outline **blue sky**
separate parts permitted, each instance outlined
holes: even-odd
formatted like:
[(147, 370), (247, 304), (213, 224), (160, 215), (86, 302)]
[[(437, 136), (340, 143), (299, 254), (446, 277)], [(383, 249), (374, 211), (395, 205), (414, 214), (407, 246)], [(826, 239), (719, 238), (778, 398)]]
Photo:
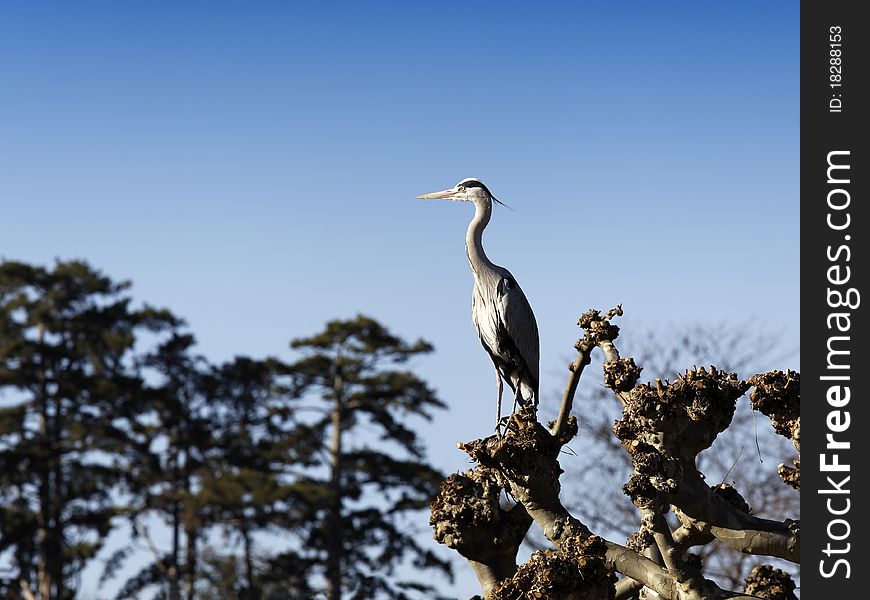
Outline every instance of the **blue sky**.
[(0, 256), (39, 263), (81, 257), (115, 277), (133, 279), (136, 298), (168, 307), (188, 319), (203, 352), (216, 361), (238, 354), (289, 356), (288, 339), (314, 332), (328, 319), (369, 313), (406, 337), (426, 337), (438, 352), (414, 363), (452, 408), (424, 430), (433, 460), (447, 472), (468, 466), (453, 443), (490, 433), (495, 401), (492, 369), (469, 322), (471, 279), (462, 244), (471, 206), (414, 200), (470, 176), (482, 178), (515, 212), (497, 209), (484, 239), (490, 258), (513, 271), (533, 305), (540, 327), (543, 402), (556, 403), (581, 311), (624, 303), (626, 328), (759, 318), (797, 347), (799, 302), (798, 189), (799, 147), (798, 4), (793, 2), (661, 3), (392, 3), (80, 2), (5, 5), (0, 14)]

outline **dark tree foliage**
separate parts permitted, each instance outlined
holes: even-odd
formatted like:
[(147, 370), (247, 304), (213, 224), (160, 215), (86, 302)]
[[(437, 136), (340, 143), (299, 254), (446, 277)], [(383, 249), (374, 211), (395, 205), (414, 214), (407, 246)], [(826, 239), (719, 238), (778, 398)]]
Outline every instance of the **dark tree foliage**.
[(256, 591), (256, 599), (261, 600), (286, 600), (290, 598), (314, 598), (318, 597), (308, 580), (308, 565), (296, 555), (287, 554), (276, 557), (255, 558), (253, 566), (254, 580), (248, 579), (248, 568), (242, 556), (221, 554), (209, 551), (203, 554), (203, 578), (206, 584), (202, 594), (202, 598), (219, 598), (223, 600), (247, 600), (252, 586)]
[[(422, 341), (408, 344), (368, 317), (330, 322), (322, 333), (293, 342), (300, 359), (291, 366), (273, 358), (259, 360), (240, 356), (215, 366), (195, 352), (195, 337), (168, 311), (132, 307), (127, 282), (116, 283), (82, 262), (58, 262), (52, 270), (15, 262), (0, 262), (0, 598), (8, 600), (70, 600), (76, 597), (81, 571), (92, 560), (103, 563), (100, 598), (113, 588), (117, 599), (190, 600), (239, 600), (328, 597), (413, 599), (434, 597), (432, 586), (399, 578), (394, 570), (403, 563), (449, 575), (449, 566), (418, 544), (422, 530), (405, 517), (426, 507), (442, 477), (428, 465), (412, 425), (415, 417), (430, 419), (434, 409), (445, 407), (423, 381), (400, 365), (432, 348)], [(130, 539), (107, 555), (96, 556), (111, 530), (126, 532)], [(123, 569), (132, 565), (138, 569), (119, 582)]]
[[(120, 590), (118, 598), (133, 597), (147, 589), (157, 590), (157, 598), (192, 600), (196, 598), (252, 599), (315, 596), (324, 577), (337, 565), (343, 584), (333, 593), (359, 598), (412, 598), (415, 591), (430, 592), (429, 586), (395, 580), (392, 569), (405, 559), (449, 573), (448, 566), (415, 542), (420, 531), (408, 530), (400, 515), (426, 506), (441, 476), (423, 461), (423, 450), (405, 421), (410, 414), (430, 418), (430, 410), (444, 406), (421, 380), (409, 372), (388, 368), (431, 349), (426, 343), (407, 344), (370, 319), (360, 317), (352, 321), (330, 323), (325, 333), (293, 343), (305, 357), (293, 364), (239, 357), (215, 367), (192, 355), (193, 337), (176, 332), (141, 362), (157, 379), (148, 389), (147, 405), (135, 422), (137, 460), (127, 485), (133, 499), (129, 513), (133, 532), (150, 549), (151, 559)], [(158, 549), (147, 529), (146, 517), (156, 517), (170, 532), (170, 547)], [(356, 435), (360, 425), (376, 426), (380, 434), (369, 439)], [(276, 535), (285, 541), (281, 549), (263, 543), (260, 534)], [(114, 568), (128, 557), (125, 547), (109, 562)]]
[[(264, 597), (265, 591), (255, 534), (270, 528), (295, 531), (305, 526), (296, 516), (299, 512), (296, 506), (299, 493), (288, 471), (296, 462), (297, 454), (287, 447), (287, 439), (284, 433), (284, 398), (280, 395), (276, 375), (284, 366), (274, 359), (260, 361), (238, 356), (233, 360), (213, 369), (207, 379), (214, 440), (220, 451), (202, 480), (201, 502), (208, 522), (220, 525), (226, 537), (233, 538), (242, 551), (238, 561), (235, 556), (215, 556), (212, 565), (238, 565), (242, 569), (225, 596), (254, 600)], [(296, 595), (305, 590), (294, 579), (292, 590)], [(285, 582), (290, 586), (290, 577)]]
[[(205, 521), (199, 483), (204, 473), (208, 473), (217, 452), (212, 421), (208, 415), (206, 389), (207, 366), (203, 358), (191, 354), (195, 338), (174, 328), (170, 337), (141, 359), (141, 365), (154, 381), (143, 394), (145, 401), (134, 421), (130, 447), (131, 461), (124, 488), (128, 499), (127, 517), (133, 539), (142, 542), (149, 551), (149, 559), (137, 574), (129, 579), (117, 594), (117, 598), (130, 598), (152, 586), (159, 590), (158, 597), (176, 600), (195, 598), (198, 547)], [(149, 530), (148, 517), (159, 519), (169, 530), (169, 546), (159, 550)], [(117, 568), (131, 553), (135, 546), (125, 545), (110, 558), (103, 576), (104, 581), (113, 576)]]
[(297, 435), (302, 432), (317, 445), (306, 479), (307, 485), (325, 499), (324, 503), (310, 505), (305, 520), (312, 525), (299, 551), (315, 564), (308, 575), (322, 575), (327, 583), (327, 597), (331, 600), (343, 597), (363, 599), (382, 597), (395, 598), (432, 597), (434, 587), (419, 582), (398, 580), (393, 569), (406, 559), (416, 567), (450, 572), (448, 564), (418, 544), (419, 532), (402, 519), (403, 512), (424, 509), (436, 492), (442, 476), (426, 464), (423, 449), (411, 427), (412, 417), (431, 419), (433, 409), (445, 407), (426, 384), (411, 372), (396, 368), (413, 357), (433, 350), (424, 342), (407, 343), (370, 318), (359, 316), (351, 320), (329, 322), (323, 332), (291, 342), (304, 356), (289, 368), (299, 409), (313, 409), (312, 417), (298, 423)]
[[(148, 405), (136, 422), (136, 456), (127, 486), (132, 498), (129, 513), (134, 538), (143, 540), (151, 556), (139, 572), (125, 583), (116, 597), (129, 599), (149, 588), (156, 590), (156, 597), (172, 600), (203, 598), (260, 598), (264, 596), (263, 574), (258, 571), (260, 562), (254, 534), (267, 528), (283, 529), (285, 534), (305, 525), (290, 518), (296, 490), (286, 475), (287, 466), (294, 463), (298, 453), (288, 452), (287, 439), (278, 425), (287, 417), (276, 376), (284, 367), (275, 360), (255, 360), (241, 356), (219, 366), (211, 366), (202, 358), (192, 354), (193, 336), (176, 332), (141, 362), (158, 380), (148, 390)], [(148, 529), (148, 518), (157, 519), (170, 532), (168, 547), (159, 548)], [(214, 550), (209, 544), (219, 529), (231, 550), (241, 546), (241, 556)], [(306, 590), (295, 583), (299, 577), (277, 573), (284, 594)], [(116, 552), (104, 577), (112, 576), (117, 566), (129, 557), (129, 546)], [(232, 581), (226, 578), (232, 565)]]
[(144, 330), (162, 330), (176, 321), (167, 312), (131, 308), (126, 283), (116, 283), (81, 262), (58, 262), (51, 270), (15, 262), (0, 262), (0, 469), (0, 556), (8, 564), (2, 584), (5, 597), (35, 597), (60, 600), (74, 598), (79, 572), (100, 548), (118, 512), (110, 492), (123, 478), (132, 421), (141, 408), (143, 383), (134, 370), (131, 357), (137, 333)]

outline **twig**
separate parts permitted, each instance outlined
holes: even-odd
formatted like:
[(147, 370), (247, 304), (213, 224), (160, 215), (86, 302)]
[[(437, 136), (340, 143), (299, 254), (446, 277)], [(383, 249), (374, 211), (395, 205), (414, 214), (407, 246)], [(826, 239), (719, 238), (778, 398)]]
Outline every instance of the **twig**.
[[(577, 358), (567, 367), (571, 373), (568, 379), (563, 395), (559, 413), (550, 432), (558, 440), (564, 432), (573, 406), (573, 401), (580, 378), (585, 367), (590, 362), (592, 350), (597, 346), (604, 352), (606, 361), (619, 360), (619, 354), (612, 342), (618, 333), (618, 328), (607, 323), (613, 316), (620, 316), (624, 313), (620, 305), (602, 315), (596, 310), (587, 311), (578, 321), (578, 325), (586, 330), (585, 336), (574, 345), (578, 352)], [(602, 336), (602, 331), (598, 331), (600, 325), (605, 325), (602, 330), (607, 333)]]
[(135, 529), (145, 541), (149, 549), (153, 554), (155, 558), (155, 562), (158, 568), (166, 577), (171, 578), (171, 576), (168, 570), (164, 564), (160, 553), (149, 534), (146, 528), (139, 523), (137, 519), (133, 517), (132, 521)]
[(590, 361), (591, 348), (587, 348), (582, 339), (577, 345), (578, 355), (576, 359), (568, 366), (569, 371), (571, 372), (563, 395), (559, 414), (550, 433), (558, 439), (564, 430), (573, 405), (573, 400), (580, 378), (585, 367)]

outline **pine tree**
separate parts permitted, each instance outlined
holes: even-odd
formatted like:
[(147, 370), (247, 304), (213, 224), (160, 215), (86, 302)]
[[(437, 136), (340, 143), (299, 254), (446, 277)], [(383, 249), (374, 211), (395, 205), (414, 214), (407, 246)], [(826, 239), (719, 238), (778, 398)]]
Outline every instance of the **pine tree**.
[[(201, 480), (211, 471), (218, 449), (213, 432), (214, 426), (208, 407), (207, 384), (209, 367), (204, 358), (193, 354), (194, 337), (174, 326), (170, 336), (142, 359), (141, 365), (152, 381), (144, 394), (145, 401), (133, 424), (130, 467), (125, 482), (129, 505), (126, 511), (133, 537), (149, 549), (150, 557), (137, 574), (127, 580), (118, 593), (117, 598), (130, 598), (150, 587), (157, 587), (159, 598), (171, 600), (193, 600), (196, 596), (201, 541), (209, 524), (205, 514), (207, 501), (201, 495)], [(119, 549), (109, 560), (102, 579), (113, 577), (118, 567), (130, 554), (133, 546), (128, 544)], [(169, 547), (159, 547), (148, 527), (155, 519), (169, 530)]]
[[(376, 321), (360, 315), (353, 320), (328, 322), (324, 331), (313, 336), (294, 340), (291, 345), (304, 356), (288, 368), (293, 378), (300, 427), (319, 450), (304, 482), (325, 497), (325, 503), (311, 506), (306, 518), (311, 528), (299, 552), (319, 565), (308, 574), (323, 576), (329, 600), (345, 597), (364, 599), (383, 597), (399, 599), (414, 597), (415, 591), (432, 598), (433, 586), (415, 581), (403, 581), (395, 576), (395, 568), (407, 559), (418, 569), (432, 569), (449, 576), (449, 564), (423, 548), (401, 515), (427, 507), (441, 480), (441, 475), (425, 462), (424, 450), (411, 426), (413, 416), (431, 420), (433, 410), (445, 407), (426, 383), (411, 372), (396, 368), (411, 358), (433, 350), (427, 342), (406, 343)], [(318, 416), (303, 420), (303, 410)]]
[[(216, 367), (193, 353), (194, 337), (177, 330), (141, 362), (153, 384), (148, 389), (146, 406), (135, 423), (136, 445), (126, 488), (132, 497), (128, 513), (134, 534), (150, 551), (149, 560), (121, 588), (116, 598), (130, 598), (152, 589), (159, 600), (192, 600), (196, 598), (251, 599), (286, 596), (307, 597), (304, 576), (305, 560), (285, 562), (274, 559), (266, 548), (259, 552), (257, 533), (268, 528), (289, 535), (302, 528), (298, 498), (307, 498), (305, 506), (316, 504), (303, 484), (300, 493), (290, 474), (308, 444), (293, 437), (277, 376), (287, 368), (274, 359), (257, 360), (241, 356)], [(119, 566), (129, 557), (131, 545), (119, 549), (109, 560), (104, 579), (114, 576)], [(154, 536), (147, 528), (168, 529), (169, 535)], [(170, 542), (156, 543), (157, 536)], [(222, 544), (214, 543), (222, 533)]]
[[(281, 436), (274, 426), (278, 362), (272, 359), (256, 360), (245, 357), (236, 358), (213, 369), (208, 379), (210, 404), (215, 442), (220, 452), (202, 483), (202, 500), (209, 515), (209, 521), (220, 525), (228, 537), (234, 538), (241, 550), (239, 563), (242, 567), (240, 576), (233, 581), (232, 590), (234, 596), (247, 600), (257, 600), (263, 597), (257, 566), (259, 559), (255, 539), (257, 532), (283, 521), (293, 497), (293, 489), (282, 476), (282, 467), (289, 457), (285, 454)], [(236, 563), (235, 554), (225, 558), (215, 554), (212, 565)]]
[(138, 411), (143, 385), (133, 366), (132, 354), (137, 334), (144, 329), (162, 330), (175, 321), (169, 313), (147, 309), (132, 310), (126, 291), (129, 283), (117, 283), (80, 261), (57, 262), (53, 270), (10, 261), (0, 264), (0, 390), (4, 397), (0, 415), (0, 551), (10, 557), (9, 577), (3, 584), (9, 594), (14, 588), (26, 598), (61, 600), (74, 598), (78, 573), (100, 548), (118, 511), (109, 492), (123, 476), (131, 421)]

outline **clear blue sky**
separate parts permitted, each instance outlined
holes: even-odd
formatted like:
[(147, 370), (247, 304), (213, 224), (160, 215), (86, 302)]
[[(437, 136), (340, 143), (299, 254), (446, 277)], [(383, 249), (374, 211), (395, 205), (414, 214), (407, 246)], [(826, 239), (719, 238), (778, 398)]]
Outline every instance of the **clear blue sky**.
[(426, 337), (438, 352), (414, 364), (452, 407), (424, 430), (434, 462), (448, 472), (468, 465), (453, 443), (490, 433), (494, 409), (494, 374), (469, 322), (471, 278), (462, 244), (471, 206), (414, 200), (417, 194), (447, 187), (467, 176), (479, 177), (516, 212), (498, 209), (484, 239), (490, 257), (515, 273), (538, 316), (544, 402), (556, 403), (581, 311), (624, 303), (626, 327), (685, 322), (719, 322), (757, 316), (798, 345), (799, 279), (798, 195), (799, 99), (797, 2), (421, 3), (150, 2), (7, 3), (0, 11), (0, 256), (39, 263), (81, 257), (115, 277), (133, 279), (136, 298), (168, 307), (188, 319), (203, 352), (216, 361), (237, 354), (289, 356), (288, 339), (317, 331), (326, 320), (365, 311), (407, 337)]

